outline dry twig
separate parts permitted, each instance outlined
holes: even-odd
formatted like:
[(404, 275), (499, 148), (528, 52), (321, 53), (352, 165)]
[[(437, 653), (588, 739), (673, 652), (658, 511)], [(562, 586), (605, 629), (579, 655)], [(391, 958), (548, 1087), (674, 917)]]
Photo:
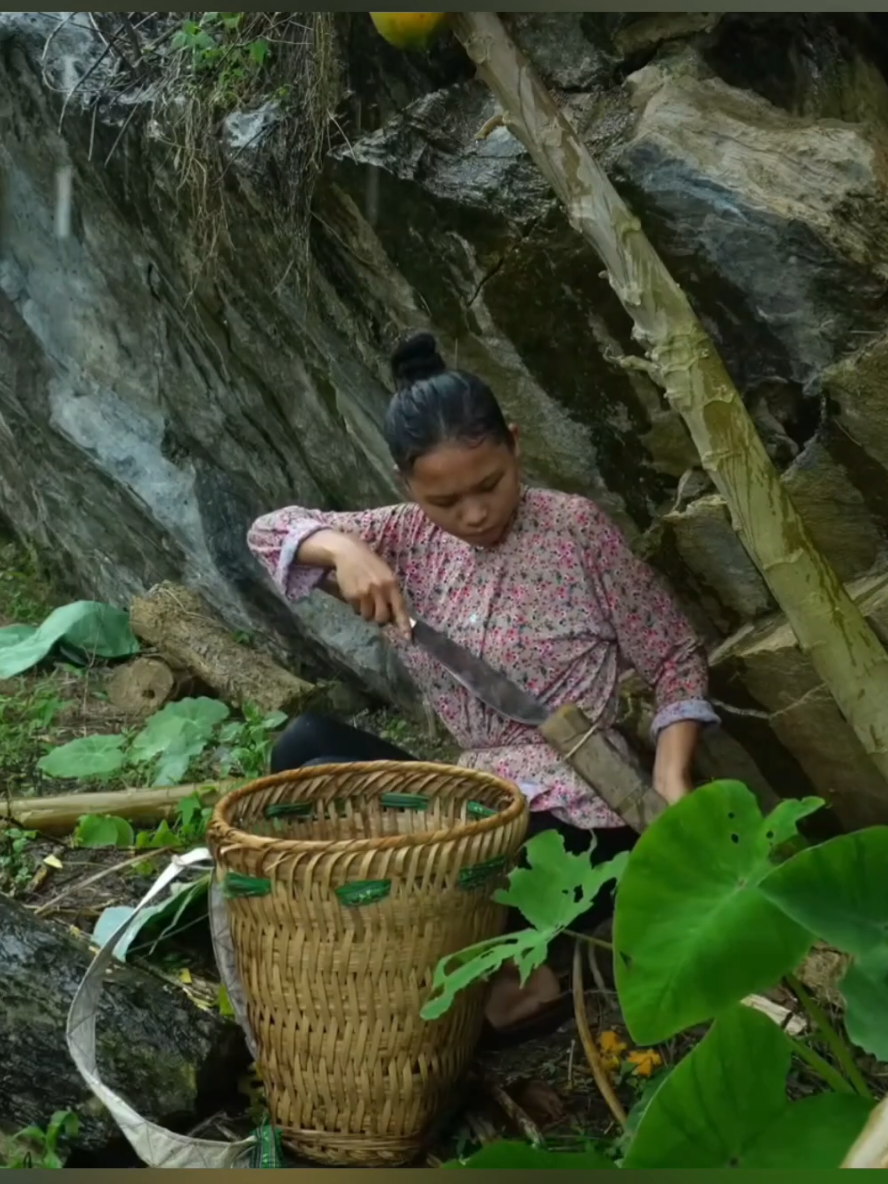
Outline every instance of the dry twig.
[(611, 1081), (602, 1063), (589, 1022), (585, 1001), (583, 967), (583, 942), (578, 940), (575, 946), (573, 966), (573, 991), (575, 1014), (579, 1036), (593, 1076), (601, 1094), (612, 1114), (622, 1128), (626, 1126), (627, 1114), (616, 1095)]

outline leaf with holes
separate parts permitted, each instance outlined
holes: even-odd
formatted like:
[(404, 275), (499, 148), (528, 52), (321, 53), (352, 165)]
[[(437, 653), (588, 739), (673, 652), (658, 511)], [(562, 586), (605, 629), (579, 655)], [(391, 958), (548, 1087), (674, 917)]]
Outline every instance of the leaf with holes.
[(537, 835), (527, 843), (525, 849), (528, 866), (516, 868), (510, 873), (508, 889), (497, 892), (494, 898), (497, 902), (519, 910), (530, 924), (540, 931), (559, 931), (567, 927), (592, 906), (598, 893), (606, 883), (619, 880), (628, 861), (628, 853), (621, 854), (611, 861), (598, 865), (591, 863), (589, 851), (575, 855), (566, 851), (563, 838), (556, 830), (550, 830)]
[(773, 1021), (750, 1007), (738, 1006), (723, 1014), (699, 1045), (677, 1065), (650, 1102), (621, 1167), (625, 1169), (826, 1168), (838, 1167), (868, 1117), (873, 1104), (853, 1096), (826, 1094), (791, 1104), (785, 1096), (793, 1044)]
[(424, 1019), (435, 1019), (447, 1012), (458, 993), (477, 982), (488, 978), (507, 962), (514, 962), (524, 984), (532, 972), (545, 962), (550, 943), (591, 905), (603, 885), (620, 877), (628, 859), (627, 853), (597, 867), (591, 863), (588, 852), (582, 855), (567, 854), (561, 835), (554, 831), (545, 831), (526, 844), (528, 868), (516, 868), (509, 874), (509, 889), (494, 893), (497, 902), (519, 910), (534, 927), (503, 937), (494, 938), (442, 959), (435, 971), (432, 995), (421, 1013)]
[(37, 766), (40, 772), (55, 778), (78, 780), (113, 776), (123, 768), (125, 761), (123, 749), (124, 737), (117, 735), (82, 737), (51, 751), (41, 758)]
[(812, 943), (813, 936), (769, 901), (760, 889), (761, 880), (772, 870), (774, 851), (791, 836), (799, 819), (821, 807), (818, 799), (782, 802), (768, 819), (763, 819), (754, 795), (740, 783), (723, 781), (702, 787), (664, 812), (642, 835), (632, 853), (618, 888), (614, 924), (615, 970), (618, 993), (628, 1029), (637, 1044), (658, 1044), (687, 1028), (710, 1019), (747, 996), (765, 990), (797, 967)]
[(457, 995), (462, 991), (490, 977), (507, 962), (513, 961), (519, 970), (522, 982), (546, 960), (549, 942), (556, 931), (541, 932), (535, 929), (529, 929), (503, 937), (496, 937), (467, 948), (441, 960), (435, 970), (431, 996), (420, 1012), (423, 1019), (434, 1020), (445, 1014), (453, 1004)]

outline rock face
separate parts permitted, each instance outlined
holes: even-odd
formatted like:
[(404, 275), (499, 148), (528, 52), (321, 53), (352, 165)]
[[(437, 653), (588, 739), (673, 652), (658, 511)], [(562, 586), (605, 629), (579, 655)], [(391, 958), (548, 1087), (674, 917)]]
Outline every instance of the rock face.
[[(315, 198), (310, 286), (285, 272), (268, 194), (250, 182), (249, 161), (272, 107), (230, 118), (232, 243), (193, 288), (195, 241), (171, 157), (149, 115), (149, 96), (101, 100), (110, 63), (86, 14), (0, 14), (0, 509), (17, 529), (53, 555), (81, 590), (120, 603), (166, 578), (198, 589), (234, 627), (256, 630), (307, 675), (331, 660), (383, 696), (410, 706), (413, 689), (377, 637), (321, 596), (291, 611), (268, 589), (246, 551), (243, 532), (253, 515), (291, 501), (338, 507), (383, 503), (398, 496), (379, 429), (386, 400), (386, 346), (403, 327), (431, 325), (450, 356), (488, 379), (522, 429), (530, 479), (596, 497), (672, 581), (698, 627), (715, 647), (752, 624), (767, 631), (774, 605), (697, 465), (684, 428), (643, 374), (618, 365), (633, 348), (627, 317), (522, 148), (503, 127), (477, 138), (497, 109), (457, 48), (445, 43), (426, 59), (392, 52), (356, 14), (345, 37), (350, 93), (343, 144), (331, 152)], [(514, 15), (511, 31), (563, 102), (694, 303), (721, 351), (815, 538), (847, 582), (880, 569), (888, 523), (888, 305), (888, 87), (885, 18), (870, 15), (606, 14)], [(738, 659), (730, 687), (754, 717), (725, 715), (726, 730), (777, 793), (807, 792), (826, 775), (838, 800), (855, 794), (843, 761), (820, 762), (829, 707), (809, 685), (795, 697), (765, 702)], [(56, 174), (69, 167), (73, 186), (70, 235), (57, 237)], [(860, 816), (888, 815), (888, 796), (874, 787)], [(768, 689), (775, 694), (793, 675), (779, 663)], [(848, 728), (832, 719), (834, 749), (842, 752)]]

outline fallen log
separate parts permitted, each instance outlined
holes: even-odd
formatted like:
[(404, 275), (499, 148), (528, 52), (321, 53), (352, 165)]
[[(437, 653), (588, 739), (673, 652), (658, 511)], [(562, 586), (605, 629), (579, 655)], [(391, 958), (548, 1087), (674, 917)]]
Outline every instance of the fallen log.
[(107, 683), (108, 700), (118, 711), (127, 716), (139, 717), (148, 715), (162, 708), (166, 703), (186, 695), (193, 680), (186, 672), (175, 671), (165, 662), (157, 658), (140, 658), (117, 669)]
[[(0, 1128), (10, 1134), (32, 1124), (44, 1129), (55, 1111), (71, 1110), (80, 1116), (77, 1149), (96, 1151), (119, 1141), (120, 1132), (106, 1111), (101, 1109), (68, 1055), (65, 1036), (67, 1014), (75, 992), (93, 957), (86, 940), (55, 923), (36, 919), (24, 906), (0, 897), (0, 996), (4, 1005), (0, 1014)], [(198, 1008), (184, 991), (141, 969), (123, 964), (112, 971), (102, 995), (96, 1027), (99, 1064), (104, 1080), (147, 1118), (183, 1132), (217, 1109), (221, 1099), (236, 1090), (237, 1077), (250, 1061), (239, 1029), (216, 1013)]]
[(172, 817), (183, 800), (197, 793), (204, 805), (211, 805), (239, 782), (232, 779), (213, 783), (197, 783), (157, 789), (128, 789), (123, 791), (67, 794), (54, 797), (15, 799), (0, 803), (0, 821), (14, 822), (23, 829), (49, 835), (65, 835), (74, 830), (80, 818), (86, 815), (113, 816), (144, 824), (153, 824)]
[(267, 713), (280, 712), (292, 715), (303, 711), (318, 695), (317, 688), (280, 667), (268, 656), (242, 644), (194, 591), (169, 582), (156, 585), (145, 596), (136, 598), (130, 609), (130, 625), (136, 636), (156, 650), (174, 670), (187, 670), (225, 702), (238, 707), (254, 706)]

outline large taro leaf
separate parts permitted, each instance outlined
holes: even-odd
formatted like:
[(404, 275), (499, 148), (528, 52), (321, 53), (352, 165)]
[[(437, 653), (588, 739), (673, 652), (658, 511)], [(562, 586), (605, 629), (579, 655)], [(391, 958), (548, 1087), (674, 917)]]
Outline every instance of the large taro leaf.
[(845, 1026), (853, 1042), (881, 1060), (888, 1059), (888, 827), (879, 826), (842, 836), (802, 852), (769, 874), (760, 887), (763, 893), (787, 915), (836, 948), (855, 957), (840, 986), (846, 1002)]
[(152, 785), (159, 787), (178, 784), (185, 775), (191, 762), (202, 754), (210, 740), (216, 727), (230, 715), (229, 707), (219, 701), (204, 697), (182, 700), (168, 705), (154, 715), (134, 740), (129, 755), (132, 762), (141, 764), (156, 761)]
[(0, 680), (12, 678), (33, 668), (45, 659), (62, 643), (87, 659), (114, 659), (127, 657), (139, 651), (139, 645), (130, 628), (128, 614), (105, 604), (89, 601), (80, 601), (55, 609), (37, 630), (17, 625), (0, 633)]
[(844, 1019), (847, 1034), (854, 1043), (883, 1062), (888, 1061), (888, 947), (881, 948), (852, 962), (839, 985), (846, 1007)]
[(765, 990), (797, 967), (814, 940), (810, 933), (764, 897), (759, 884), (772, 868), (773, 852), (796, 833), (796, 822), (822, 805), (818, 799), (782, 802), (768, 819), (763, 819), (754, 795), (738, 782), (721, 781), (701, 788), (663, 813), (641, 837), (619, 882), (614, 922), (615, 974), (620, 1001), (629, 1031), (638, 1044), (657, 1044), (692, 1026), (711, 1019), (749, 995)]
[(123, 749), (124, 737), (119, 735), (100, 735), (82, 737), (53, 749), (38, 761), (38, 770), (47, 776), (61, 779), (80, 780), (115, 776), (125, 765), (125, 756)]
[(509, 875), (509, 889), (494, 893), (497, 902), (520, 910), (533, 927), (506, 936), (489, 939), (442, 959), (436, 967), (431, 994), (421, 1013), (426, 1021), (438, 1018), (449, 1010), (457, 994), (478, 981), (487, 979), (508, 961), (516, 964), (523, 984), (532, 972), (544, 963), (552, 940), (590, 907), (600, 889), (609, 881), (619, 880), (629, 857), (624, 853), (603, 864), (593, 866), (588, 853), (579, 856), (566, 853), (561, 835), (554, 831), (545, 831), (526, 843), (527, 868), (516, 868)]
[(842, 836), (805, 850), (772, 871), (761, 884), (761, 891), (787, 915), (829, 944), (856, 957), (864, 957), (885, 944), (888, 937), (888, 827), (878, 826)]
[(772, 1020), (751, 1008), (740, 1005), (721, 1015), (704, 1039), (673, 1071), (651, 1100), (621, 1167), (626, 1169), (837, 1168), (867, 1120), (873, 1103), (847, 1095), (824, 1094), (793, 1104), (786, 1099), (786, 1082), (793, 1044)]

